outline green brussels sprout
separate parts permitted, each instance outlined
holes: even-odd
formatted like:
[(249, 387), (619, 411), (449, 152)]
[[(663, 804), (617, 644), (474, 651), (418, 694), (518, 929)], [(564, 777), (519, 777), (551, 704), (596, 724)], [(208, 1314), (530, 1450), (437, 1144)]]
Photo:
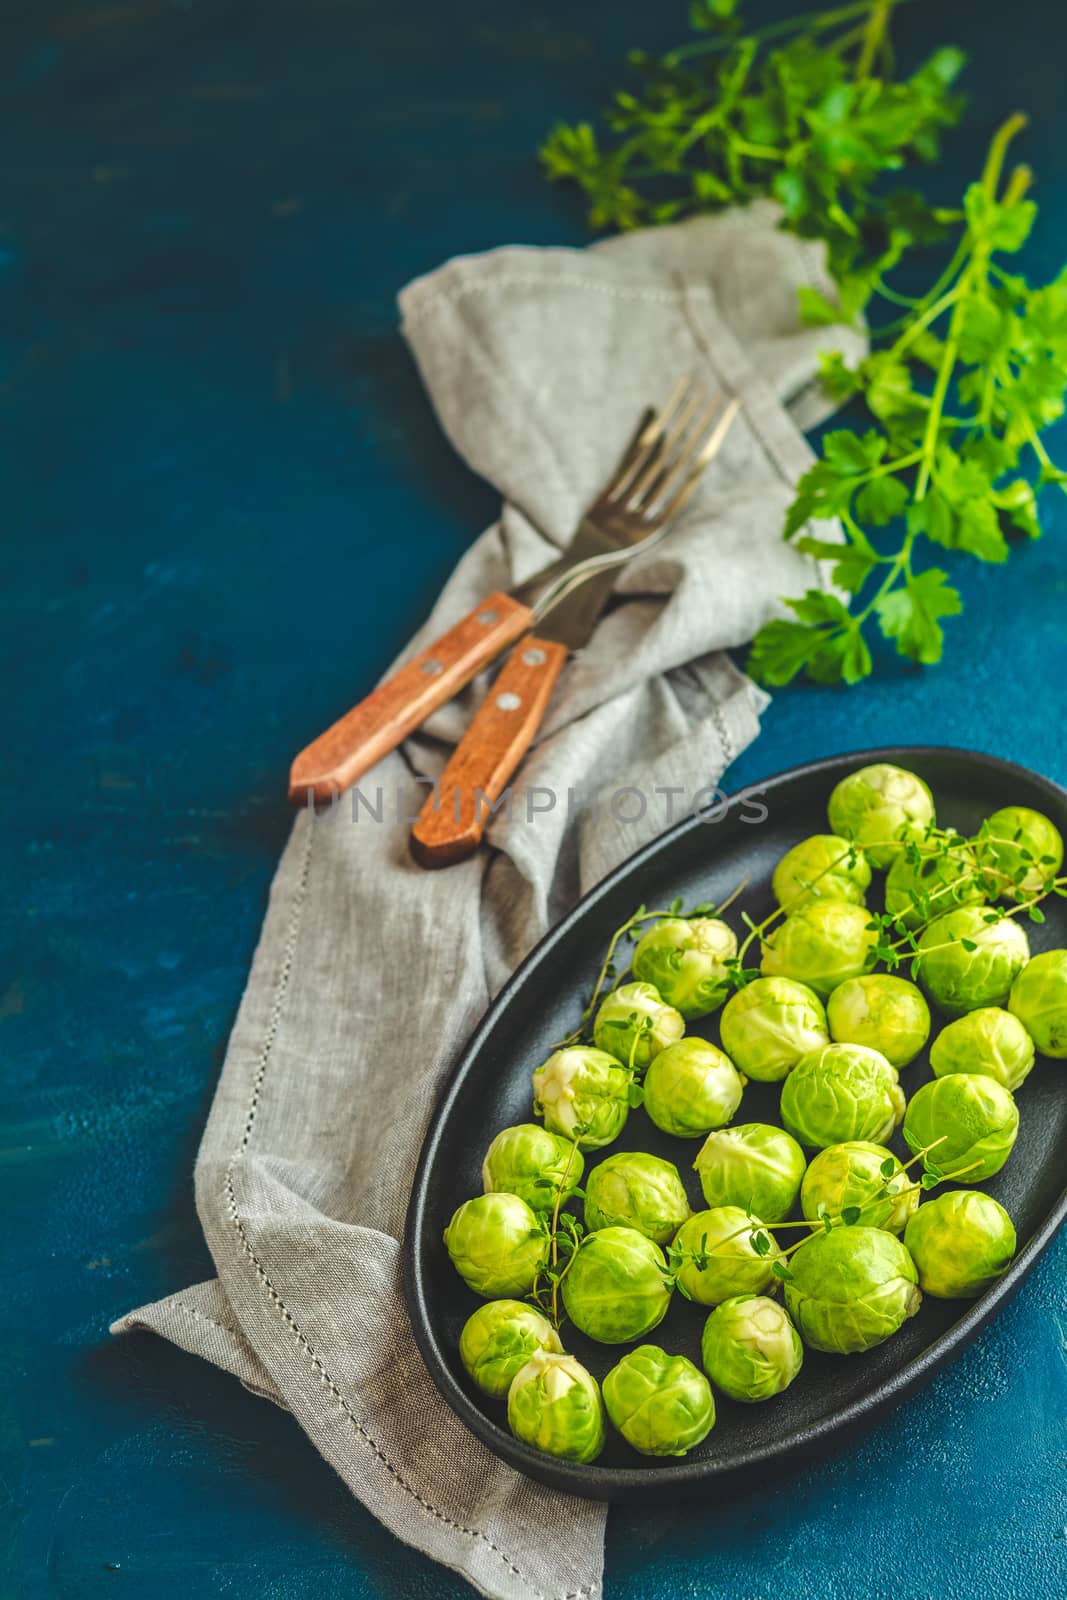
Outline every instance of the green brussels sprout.
[(948, 1017), (955, 1017), (980, 1007), (1004, 1004), (1014, 979), (1029, 959), (1029, 945), (1026, 933), (1017, 921), (980, 906), (965, 906), (936, 919), (919, 935), (919, 978), (928, 995)]
[(824, 998), (839, 984), (864, 972), (873, 962), (878, 932), (866, 908), (849, 903), (819, 899), (787, 916), (764, 940), (762, 946), (761, 973), (766, 977), (783, 977), (802, 982)]
[(946, 1025), (935, 1038), (930, 1048), (930, 1065), (936, 1077), (962, 1073), (981, 1074), (995, 1079), (1006, 1089), (1015, 1092), (1031, 1071), (1035, 1057), (1034, 1041), (1024, 1025), (1012, 1012), (996, 1007), (984, 1007), (970, 1012)]
[(757, 1218), (734, 1206), (722, 1206), (695, 1213), (679, 1230), (672, 1248), (672, 1262), (676, 1263), (676, 1284), (684, 1296), (702, 1305), (715, 1305), (733, 1296), (746, 1293), (761, 1294), (775, 1282), (774, 1265), (781, 1257), (772, 1235)]
[(899, 841), (920, 840), (935, 820), (934, 804), (929, 788), (917, 775), (890, 764), (879, 763), (861, 769), (842, 779), (833, 789), (828, 806), (830, 829), (837, 834), (862, 846), (871, 865), (876, 868), (887, 868), (899, 852)]
[(785, 1078), (802, 1056), (830, 1041), (823, 1001), (807, 985), (782, 977), (759, 977), (736, 992), (726, 1004), (719, 1023), (722, 1046), (741, 1072), (754, 1081), (775, 1082)]
[(486, 1299), (527, 1294), (547, 1259), (549, 1241), (541, 1220), (523, 1199), (510, 1193), (490, 1193), (470, 1199), (458, 1207), (444, 1233), (445, 1246), (454, 1265), (468, 1287)]
[[(911, 1180), (894, 1154), (879, 1144), (863, 1141), (851, 1141), (826, 1148), (814, 1157), (805, 1174), (801, 1190), (801, 1207), (805, 1219), (813, 1224), (828, 1218), (835, 1225), (859, 1223), (900, 1235), (919, 1204), (919, 1186)], [(882, 1169), (887, 1163), (893, 1166), (887, 1177)]]
[(942, 853), (926, 854), (903, 851), (898, 853), (888, 872), (885, 890), (885, 909), (903, 928), (916, 929), (934, 916), (942, 915), (963, 905), (983, 903), (987, 897), (973, 860), (965, 850), (950, 849)]
[(897, 1069), (907, 1066), (919, 1054), (929, 1037), (931, 1022), (929, 1007), (920, 989), (905, 979), (885, 974), (868, 974), (842, 982), (830, 995), (827, 1005), (827, 1017), (833, 1041), (862, 1045), (877, 1050)]
[(904, 1241), (916, 1264), (919, 1284), (923, 1291), (937, 1298), (964, 1299), (977, 1297), (1007, 1270), (1016, 1251), (1016, 1232), (1009, 1214), (991, 1197), (975, 1190), (960, 1190), (942, 1194), (925, 1203), (908, 1224)]
[(1038, 811), (1022, 806), (1008, 806), (993, 813), (987, 820), (980, 835), (977, 850), (980, 865), (991, 875), (990, 892), (994, 898), (1024, 899), (1045, 890), (1060, 870), (1064, 857), (1064, 841), (1059, 831), (1048, 817)]
[(798, 1143), (781, 1128), (767, 1124), (750, 1123), (714, 1131), (709, 1134), (694, 1162), (708, 1207), (734, 1206), (753, 1213), (772, 1223), (784, 1220), (793, 1208), (805, 1170), (804, 1154)]
[(610, 1054), (590, 1047), (574, 1046), (557, 1050), (533, 1074), (534, 1109), (549, 1131), (575, 1141), (580, 1150), (593, 1150), (609, 1144), (618, 1136), (626, 1122), (630, 1106), (630, 1073)]
[(743, 1403), (756, 1403), (769, 1399), (787, 1389), (801, 1369), (803, 1358), (802, 1343), (787, 1311), (773, 1299), (757, 1295), (739, 1295), (722, 1302), (708, 1315), (703, 1332), (701, 1348), (703, 1365), (712, 1382), (730, 1398)]
[(631, 982), (621, 986), (607, 995), (598, 1008), (594, 1022), (594, 1041), (598, 1049), (605, 1051), (626, 1065), (643, 1071), (661, 1050), (683, 1037), (686, 1025), (679, 1012), (664, 1002), (651, 983)]
[(662, 1319), (672, 1298), (663, 1251), (651, 1240), (631, 1227), (609, 1226), (586, 1235), (577, 1248), (561, 1284), (565, 1311), (579, 1331), (600, 1343), (611, 1344), (632, 1341), (651, 1331)]
[(498, 1398), (505, 1396), (516, 1373), (540, 1350), (560, 1354), (563, 1348), (556, 1331), (548, 1320), (530, 1305), (515, 1300), (505, 1299), (487, 1302), (476, 1309), (465, 1324), (460, 1337), (460, 1356), (466, 1370), (481, 1391)]
[(715, 1423), (715, 1404), (708, 1381), (687, 1357), (670, 1355), (656, 1345), (644, 1344), (627, 1353), (602, 1380), (604, 1402), (612, 1423), (635, 1450), (650, 1456), (683, 1456), (706, 1437)]
[(482, 1173), (485, 1192), (510, 1192), (522, 1198), (535, 1210), (552, 1210), (560, 1191), (564, 1202), (581, 1181), (585, 1161), (573, 1141), (536, 1124), (521, 1124), (501, 1130), (492, 1141), (483, 1162)]
[(729, 1122), (740, 1104), (745, 1080), (722, 1050), (702, 1038), (687, 1038), (669, 1046), (655, 1058), (644, 1079), (644, 1109), (653, 1123), (663, 1131), (681, 1137), (698, 1137)]
[(594, 1377), (573, 1356), (540, 1350), (514, 1376), (507, 1395), (507, 1416), (510, 1429), (518, 1439), (545, 1453), (583, 1463), (592, 1462), (602, 1451), (605, 1440), (604, 1410), (599, 1387)]
[(1038, 1050), (1045, 1056), (1057, 1059), (1067, 1059), (1067, 950), (1055, 949), (1038, 954), (1030, 959), (1013, 981), (1008, 1002), (1010, 1012), (1021, 1021), (1031, 1036)]
[(848, 840), (832, 834), (810, 836), (791, 848), (779, 861), (773, 873), (772, 888), (778, 904), (789, 910), (795, 910), (815, 899), (826, 899), (863, 905), (872, 877), (871, 869), (860, 849)]
[(635, 977), (654, 986), (663, 1000), (688, 1021), (716, 1011), (726, 997), (729, 988), (726, 964), (737, 955), (737, 937), (725, 922), (709, 917), (692, 919), (668, 918), (657, 922), (639, 941), (634, 952), (632, 966)]
[(916, 1268), (907, 1249), (893, 1234), (881, 1229), (863, 1226), (848, 1226), (814, 1234), (790, 1258), (791, 1277), (785, 1284), (785, 1304), (807, 1346), (828, 1353), (860, 1353), (885, 1342), (919, 1307), (921, 1300)]
[(779, 1107), (784, 1126), (805, 1146), (824, 1149), (844, 1142), (869, 1141), (883, 1144), (904, 1116), (905, 1100), (896, 1069), (877, 1051), (863, 1046), (843, 1043), (827, 1045), (803, 1058), (784, 1083)]
[(937, 1078), (920, 1087), (909, 1102), (903, 1125), (903, 1136), (913, 1154), (927, 1153), (923, 1164), (951, 1180), (967, 1179), (971, 1183), (981, 1183), (1002, 1169), (1015, 1143), (1019, 1125), (1019, 1113), (1011, 1093), (989, 1076), (966, 1074), (951, 1074)]
[(609, 1157), (593, 1169), (586, 1184), (584, 1218), (586, 1229), (596, 1230), (615, 1225), (634, 1229), (661, 1245), (668, 1244), (691, 1210), (677, 1167), (670, 1162), (650, 1154), (623, 1152)]

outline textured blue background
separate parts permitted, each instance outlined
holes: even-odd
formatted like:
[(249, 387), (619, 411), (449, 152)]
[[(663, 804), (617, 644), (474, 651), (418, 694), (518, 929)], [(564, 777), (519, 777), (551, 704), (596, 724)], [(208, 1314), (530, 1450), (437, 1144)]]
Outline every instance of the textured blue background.
[[(145, 0), (93, 6), (38, 1), (4, 7), (1, 107), (8, 154), (0, 211), (4, 526), (2, 818), (8, 856), (0, 933), (0, 1047), (3, 1063), (3, 1473), (5, 1597), (458, 1598), (466, 1587), (400, 1546), (355, 1504), (288, 1418), (204, 1365), (148, 1338), (108, 1342), (109, 1318), (211, 1272), (192, 1208), (190, 1168), (288, 819), (282, 782), (291, 752), (366, 688), (422, 616), (454, 560), (494, 507), (438, 435), (394, 326), (395, 289), (448, 255), (509, 241), (582, 242), (579, 207), (542, 184), (531, 155), (548, 121), (599, 105), (629, 44), (668, 45), (682, 32), (682, 6), (549, 0), (387, 6), (324, 0)], [(1067, 1590), (1067, 1302), (1064, 1239), (994, 1329), (952, 1370), (859, 1445), (790, 1482), (695, 1510), (614, 1514), (607, 1549), (610, 1600), (715, 1592), (739, 1600), (1060, 1599)], [(1050, 535), (1001, 569), (966, 568), (967, 625), (954, 625), (946, 664), (927, 674), (895, 669), (848, 695), (809, 688), (780, 695), (732, 779), (746, 782), (803, 758), (888, 740), (969, 743), (1067, 778), (1062, 712), (1067, 665), (1063, 502)], [(968, 45), (972, 108), (936, 182), (947, 198), (971, 171), (995, 120), (1018, 103), (1034, 114), (1024, 151), (1039, 172), (1042, 219), (1026, 255), (1035, 274), (1055, 272), (1067, 251), (1067, 104), (1061, 90), (1067, 19), (1058, 0), (958, 3), (909, 5), (898, 26), (905, 56), (947, 39)]]

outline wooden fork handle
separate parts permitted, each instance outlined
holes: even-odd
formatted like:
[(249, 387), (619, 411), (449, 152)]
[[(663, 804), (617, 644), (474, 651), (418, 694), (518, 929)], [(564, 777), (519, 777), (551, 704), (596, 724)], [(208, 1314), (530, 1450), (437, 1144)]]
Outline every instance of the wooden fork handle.
[(529, 627), (533, 616), (529, 608), (503, 593), (491, 593), (470, 613), (421, 652), (305, 748), (291, 764), (288, 796), (293, 803), (328, 802), (336, 793), (344, 791), (400, 743), (436, 709), (449, 700), (481, 670)]
[(453, 754), (434, 793), (426, 801), (411, 834), (411, 851), (421, 866), (440, 869), (472, 856), (480, 843), (494, 805), (504, 791), (530, 745), (542, 721), (568, 652), (563, 645), (530, 635), (516, 647)]

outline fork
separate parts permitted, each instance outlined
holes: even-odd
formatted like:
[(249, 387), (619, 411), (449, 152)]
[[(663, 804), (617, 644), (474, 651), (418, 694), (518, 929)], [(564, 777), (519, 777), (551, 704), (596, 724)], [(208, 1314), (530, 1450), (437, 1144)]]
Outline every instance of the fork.
[[(741, 403), (736, 398), (712, 403), (691, 379), (683, 379), (661, 411), (646, 411), (612, 476), (584, 513), (570, 550), (546, 571), (512, 591), (514, 599), (530, 607), (532, 630), (518, 642), (419, 814), (411, 835), (412, 854), (421, 865), (435, 869), (465, 859), (477, 849), (492, 811), (537, 733), (568, 655), (587, 643), (608, 600), (619, 568), (660, 544), (725, 439)], [(575, 561), (573, 551), (588, 548), (594, 552)]]

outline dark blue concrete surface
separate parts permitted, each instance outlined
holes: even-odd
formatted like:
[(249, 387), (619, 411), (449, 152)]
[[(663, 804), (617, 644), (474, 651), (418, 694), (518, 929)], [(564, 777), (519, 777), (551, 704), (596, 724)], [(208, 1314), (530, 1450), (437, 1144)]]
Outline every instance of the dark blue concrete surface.
[[(6, 861), (0, 941), (0, 1058), (3, 1062), (3, 1550), (0, 1594), (35, 1600), (200, 1596), (260, 1600), (461, 1596), (464, 1585), (402, 1548), (353, 1502), (289, 1419), (206, 1366), (148, 1338), (109, 1343), (109, 1318), (211, 1271), (192, 1206), (190, 1167), (288, 819), (281, 790), (291, 752), (366, 687), (424, 613), (445, 573), (494, 505), (439, 438), (394, 325), (395, 289), (447, 255), (508, 241), (581, 242), (579, 210), (543, 185), (530, 156), (551, 117), (587, 111), (611, 88), (625, 46), (673, 42), (684, 7), (551, 1), (388, 6), (325, 0), (144, 0), (96, 6), (25, 0), (0, 12), (5, 160), (0, 217), (4, 581), (0, 605), (6, 733), (0, 757)], [(694, 1510), (613, 1516), (607, 1553), (610, 1600), (717, 1593), (731, 1600), (1060, 1599), (1067, 1590), (1067, 1240), (962, 1363), (858, 1446), (789, 1483)], [(744, 782), (805, 757), (889, 740), (970, 743), (1066, 778), (1067, 507), (1057, 507), (1052, 533), (1003, 569), (966, 569), (967, 625), (954, 625), (947, 662), (929, 675), (896, 670), (849, 694), (806, 689), (780, 695), (732, 777)], [(1052, 274), (1067, 253), (1067, 104), (1061, 90), (1067, 19), (1058, 0), (946, 4), (914, 4), (900, 20), (905, 52), (952, 39), (972, 50), (972, 109), (937, 183), (946, 196), (968, 175), (995, 120), (1018, 103), (1035, 117), (1024, 151), (1037, 169), (1043, 217), (1027, 254), (1033, 272)]]

